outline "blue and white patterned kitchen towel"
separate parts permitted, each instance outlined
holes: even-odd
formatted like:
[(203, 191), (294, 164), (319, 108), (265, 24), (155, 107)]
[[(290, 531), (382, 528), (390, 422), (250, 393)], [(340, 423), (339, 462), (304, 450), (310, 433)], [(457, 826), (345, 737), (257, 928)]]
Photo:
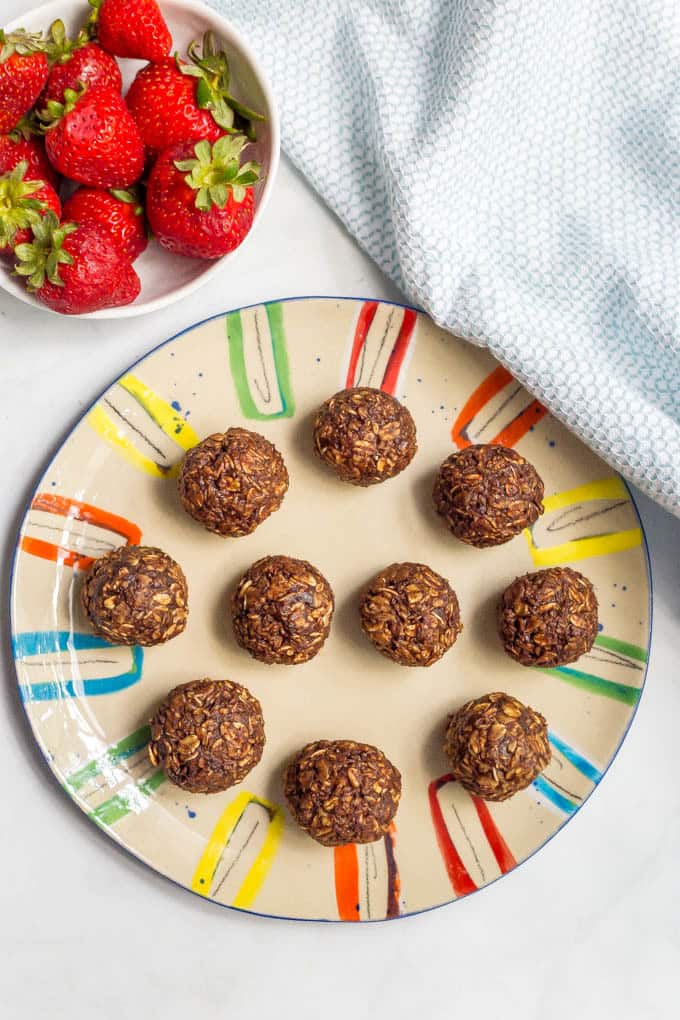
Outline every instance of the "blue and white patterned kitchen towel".
[(269, 73), (280, 106), (284, 149), (384, 272), (440, 324), (493, 352), (549, 409), (614, 466), (670, 510), (680, 515), (680, 2), (672, 0), (211, 0), (248, 38)]

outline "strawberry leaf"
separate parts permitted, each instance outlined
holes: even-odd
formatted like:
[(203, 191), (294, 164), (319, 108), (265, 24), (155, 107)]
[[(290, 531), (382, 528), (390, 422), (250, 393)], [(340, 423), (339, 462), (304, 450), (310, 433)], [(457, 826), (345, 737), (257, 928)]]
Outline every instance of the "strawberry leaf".
[(73, 264), (73, 256), (62, 247), (66, 238), (77, 229), (77, 224), (68, 222), (60, 224), (55, 213), (51, 210), (31, 226), (34, 242), (18, 245), (14, 253), (17, 260), (14, 271), (15, 275), (26, 277), (28, 289), (32, 291), (39, 290), (47, 280), (57, 286), (65, 286), (58, 269), (60, 265)]
[(199, 163), (207, 167), (211, 162), (212, 154), (210, 144), (207, 140), (203, 140), (198, 142), (194, 150)]
[(84, 36), (90, 40), (96, 38), (97, 34), (97, 27), (100, 8), (103, 0), (88, 0), (88, 4), (92, 9), (87, 19), (83, 28), (79, 34)]
[(257, 112), (234, 98), (234, 97), (230, 95), (226, 97), (226, 101), (235, 112), (247, 120), (264, 121), (265, 119), (264, 115)]
[(183, 75), (199, 78), (203, 78), (203, 71), (197, 66), (187, 63), (180, 58), (179, 53), (175, 50), (174, 57), (175, 66)]
[(139, 200), (138, 196), (128, 189), (110, 188), (110, 195), (127, 204), (136, 204)]
[(0, 65), (16, 53), (21, 56), (27, 56), (33, 53), (42, 52), (46, 49), (40, 33), (29, 33), (22, 29), (18, 29), (8, 34), (0, 28)]
[(247, 142), (243, 136), (223, 136), (214, 143), (212, 153), (214, 160), (221, 162), (236, 161), (238, 165), (241, 152)]
[(64, 102), (60, 102), (53, 100), (49, 100), (46, 107), (37, 113), (42, 125), (42, 131), (45, 133), (53, 128), (68, 114), (73, 110), (88, 88), (87, 84), (81, 84), (81, 88), (78, 91), (68, 88), (64, 90)]
[(218, 48), (212, 32), (206, 32), (203, 37), (201, 50), (196, 39), (191, 43), (187, 51), (191, 63), (183, 63), (175, 52), (175, 63), (180, 73), (197, 78), (196, 93), (196, 102), (199, 108), (208, 110), (217, 124), (229, 133), (237, 131), (244, 132), (251, 141), (255, 136), (254, 122), (265, 120), (265, 116), (242, 103), (230, 94), (230, 71), (227, 55), (223, 50)]
[(214, 184), (209, 189), (209, 195), (212, 203), (223, 209), (228, 199), (228, 190), (225, 184)]
[(211, 114), (218, 125), (228, 131), (234, 129), (234, 110), (223, 100), (221, 99), (212, 104)]
[(200, 187), (196, 195), (195, 202), (195, 207), (202, 211), (209, 211), (212, 205), (212, 203), (209, 192), (208, 187)]
[(17, 231), (30, 227), (40, 219), (40, 213), (48, 207), (46, 202), (31, 196), (44, 187), (44, 182), (40, 180), (24, 180), (28, 165), (26, 161), (22, 159), (12, 171), (0, 176), (0, 247), (12, 247)]
[(256, 170), (244, 171), (242, 170), (237, 179), (240, 184), (249, 186), (255, 184), (260, 178), (259, 172)]
[(85, 29), (81, 30), (73, 41), (67, 36), (64, 23), (61, 19), (57, 19), (51, 25), (48, 31), (45, 49), (51, 66), (67, 63), (71, 58), (74, 51), (80, 48), (90, 41), (89, 33)]
[(196, 87), (196, 101), (199, 108), (206, 109), (210, 107), (213, 102), (213, 95), (210, 86), (204, 77), (201, 76)]
[(40, 134), (40, 126), (38, 122), (36, 112), (33, 110), (23, 116), (11, 132), (9, 132), (9, 138), (16, 142), (21, 139), (28, 140), (33, 136)]
[(246, 195), (247, 189), (260, 179), (260, 165), (250, 160), (241, 166), (240, 159), (241, 153), (248, 140), (244, 135), (223, 135), (212, 146), (204, 139), (194, 146), (195, 159), (178, 160), (174, 164), (175, 168), (184, 175), (184, 182), (196, 192), (195, 207), (201, 211), (208, 211), (212, 206), (225, 207), (231, 194), (235, 202), (242, 202)]

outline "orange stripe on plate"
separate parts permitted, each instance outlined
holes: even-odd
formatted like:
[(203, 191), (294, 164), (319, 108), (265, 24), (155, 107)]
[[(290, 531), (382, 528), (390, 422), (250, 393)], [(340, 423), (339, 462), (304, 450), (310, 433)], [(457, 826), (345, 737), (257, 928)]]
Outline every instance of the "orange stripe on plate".
[[(459, 414), (453, 426), (451, 435), (455, 444), (461, 449), (473, 445), (467, 434), (467, 430), (475, 417), (488, 402), (514, 380), (510, 372), (502, 366), (497, 366), (482, 382), (471, 395)], [(528, 432), (531, 426), (539, 422), (547, 413), (547, 409), (536, 400), (532, 400), (530, 404), (500, 432), (489, 441), (490, 443), (512, 447)]]
[[(119, 535), (126, 540), (127, 545), (137, 545), (141, 538), (141, 529), (134, 523), (120, 516), (93, 505), (55, 494), (47, 493), (38, 493), (32, 501), (31, 509), (54, 514), (65, 518), (88, 522)], [(32, 555), (82, 570), (88, 569), (93, 561), (93, 557), (82, 555), (56, 544), (24, 535), (20, 542), (22, 550)]]
[(357, 850), (354, 843), (334, 848), (335, 891), (339, 917), (344, 921), (360, 921), (359, 868)]

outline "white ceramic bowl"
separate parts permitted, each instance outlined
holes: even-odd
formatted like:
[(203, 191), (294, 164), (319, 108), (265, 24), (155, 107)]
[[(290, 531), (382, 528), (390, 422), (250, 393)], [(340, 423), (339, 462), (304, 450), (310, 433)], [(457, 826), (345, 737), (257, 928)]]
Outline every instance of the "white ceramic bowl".
[[(232, 253), (214, 261), (187, 258), (169, 253), (152, 241), (134, 265), (141, 280), (141, 293), (133, 304), (117, 308), (109, 308), (78, 317), (85, 318), (119, 318), (136, 316), (154, 311), (181, 299), (207, 283), (237, 256), (242, 247), (250, 241), (270, 196), (279, 163), (279, 118), (271, 91), (260, 65), (244, 40), (228, 21), (211, 9), (195, 0), (160, 0), (160, 5), (173, 37), (173, 49), (184, 54), (189, 43), (210, 28), (229, 54), (234, 92), (239, 99), (265, 115), (266, 121), (257, 127), (257, 142), (247, 149), (248, 158), (257, 160), (263, 166), (263, 180), (255, 188), (255, 214), (252, 228), (242, 245)], [(84, 22), (89, 9), (85, 0), (55, 0), (23, 15), (7, 28), (23, 27), (31, 31), (44, 31), (56, 18), (62, 18), (70, 34)], [(0, 287), (26, 303), (45, 309), (44, 305), (31, 296), (17, 277), (12, 276), (8, 267), (0, 268)], [(143, 62), (121, 59), (120, 65), (126, 90)]]

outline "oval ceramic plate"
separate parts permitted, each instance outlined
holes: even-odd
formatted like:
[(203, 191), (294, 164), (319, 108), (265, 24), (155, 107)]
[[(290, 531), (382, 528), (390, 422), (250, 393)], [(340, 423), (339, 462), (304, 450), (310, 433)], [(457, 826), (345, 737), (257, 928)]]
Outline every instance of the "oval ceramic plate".
[[(352, 299), (308, 298), (251, 307), (203, 322), (156, 349), (113, 384), (78, 424), (47, 468), (21, 527), (12, 588), (13, 639), (20, 691), (34, 734), (60, 783), (83, 810), (114, 839), (165, 876), (215, 902), (271, 915), (303, 919), (380, 920), (441, 905), (492, 882), (534, 853), (575, 813), (606, 771), (630, 723), (643, 686), (649, 642), (650, 586), (644, 539), (635, 507), (622, 480), (563, 428), (484, 352), (444, 334), (424, 315), (404, 306)], [(234, 679), (248, 686), (263, 703), (268, 740), (262, 761), (240, 786), (217, 796), (189, 796), (170, 784), (146, 757), (147, 721), (171, 686), (201, 676)], [(282, 801), (281, 769), (297, 748), (316, 738), (352, 738), (380, 745), (403, 773), (403, 797), (395, 825), (382, 842), (327, 850), (296, 829)], [(278, 552), (305, 558), (317, 565), (333, 584), (338, 605), (330, 638), (315, 660), (293, 668), (261, 665), (235, 646), (228, 617), (228, 597), (238, 575), (258, 557)], [(283, 452), (292, 482), (282, 508), (249, 537), (229, 541), (207, 533), (181, 512), (174, 482), (183, 453), (202, 437), (237, 424), (262, 432)], [(476, 550), (452, 539), (432, 511), (431, 490), (436, 467), (453, 450), (478, 440), (515, 446), (536, 465), (546, 484), (545, 514), (531, 531), (496, 549)], [(182, 564), (190, 586), (190, 620), (185, 634), (163, 646), (148, 649), (111, 646), (91, 635), (79, 606), (80, 577), (93, 558), (122, 543), (159, 544)], [(549, 723), (554, 759), (532, 787), (501, 804), (484, 803), (450, 781), (441, 747), (446, 714), (490, 689), (510, 692), (544, 713)], [(501, 590), (519, 574), (555, 564), (572, 564), (593, 579), (600, 603), (601, 630), (592, 652), (569, 668), (525, 669), (505, 656), (495, 631), (494, 607)], [(358, 627), (357, 592), (378, 569), (396, 560), (424, 561), (449, 579), (459, 595), (464, 631), (451, 652), (430, 669), (405, 669), (376, 654)], [(311, 412), (333, 391), (352, 384), (382, 386), (408, 405), (417, 423), (420, 450), (408, 471), (381, 486), (361, 489), (339, 483), (311, 454)]]

